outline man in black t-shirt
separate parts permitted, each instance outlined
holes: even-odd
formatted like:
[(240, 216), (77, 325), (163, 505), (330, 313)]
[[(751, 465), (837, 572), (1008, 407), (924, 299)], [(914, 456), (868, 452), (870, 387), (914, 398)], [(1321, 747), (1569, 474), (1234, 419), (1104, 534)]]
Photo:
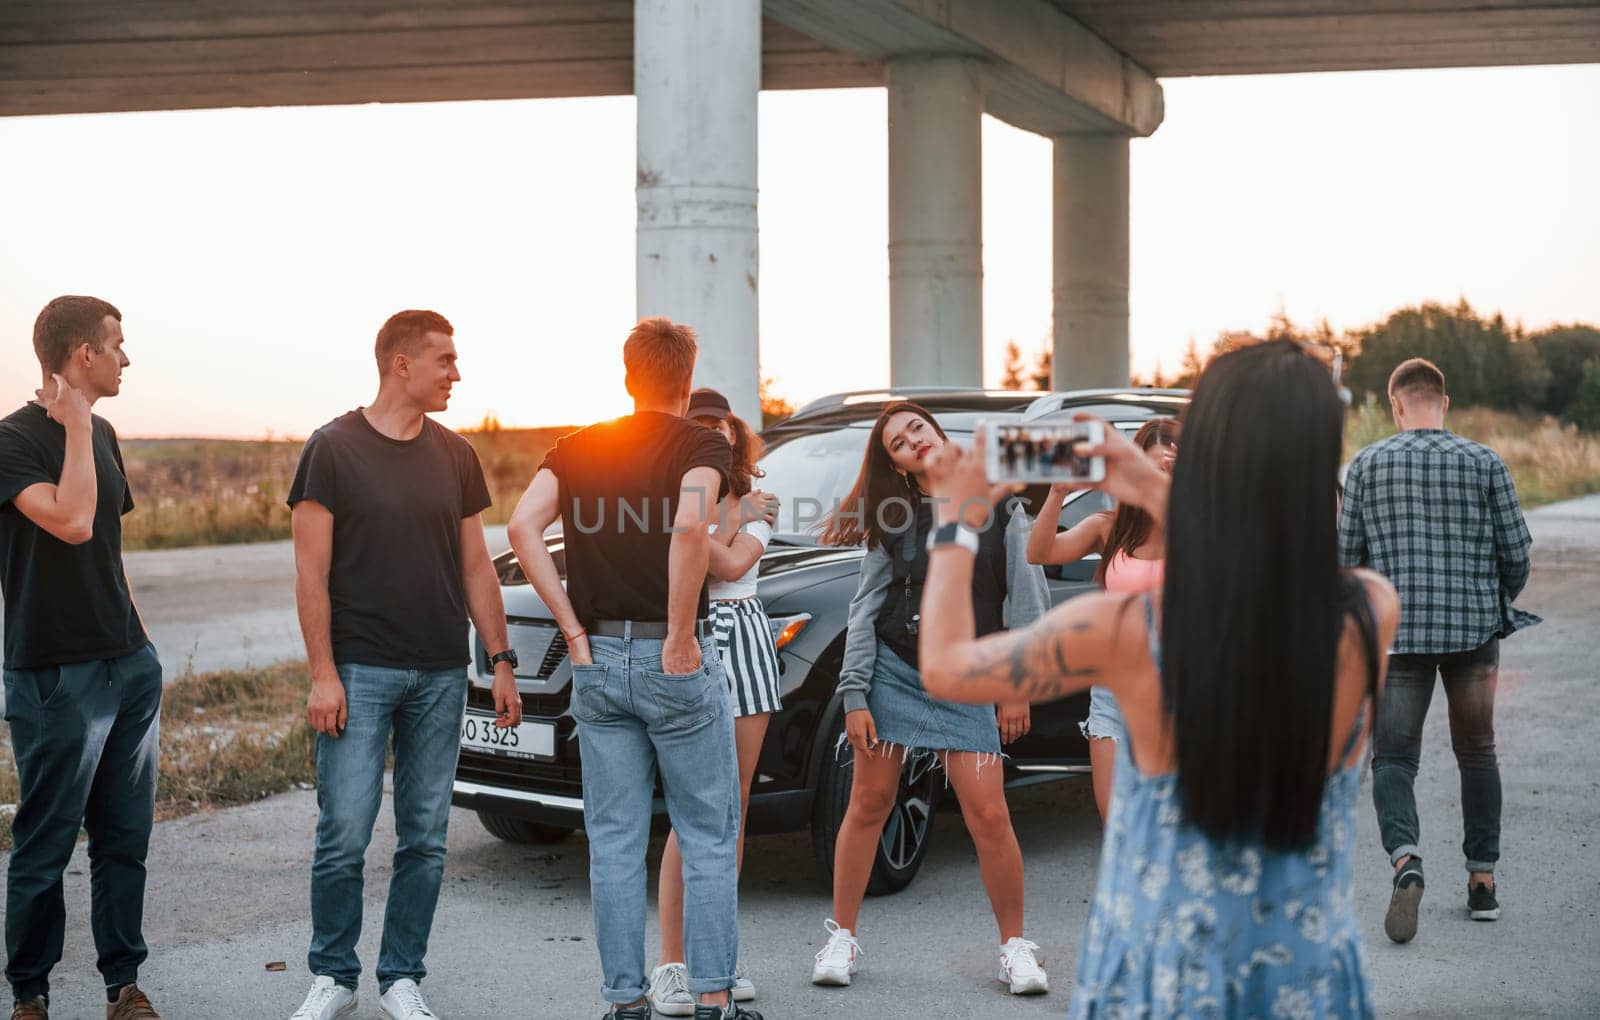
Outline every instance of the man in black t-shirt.
[(289, 495), (296, 561), (296, 598), (312, 679), (306, 718), (318, 735), (318, 821), (311, 879), (312, 938), (307, 963), (315, 981), (293, 1020), (331, 1020), (354, 1013), (360, 966), (356, 951), (362, 913), (364, 856), (381, 802), (386, 753), (392, 731), (394, 747), (394, 811), (398, 835), (376, 974), (384, 1014), (394, 1020), (433, 1019), (420, 993), (426, 949), (443, 876), (448, 816), (469, 679), (468, 616), (484, 641), (493, 675), (494, 728), (516, 731), (522, 716), (499, 583), (487, 550), (480, 514), (491, 502), (478, 459), (468, 442), (426, 416), (446, 409), (453, 384), (461, 379), (451, 325), (434, 311), (404, 311), (388, 319), (376, 338), (380, 392), (369, 406), (346, 413), (316, 431), (306, 443)]
[[(649, 1017), (644, 950), (646, 903), (645, 857), (657, 769), (683, 860), (685, 894), (684, 927), (689, 991), (699, 998), (698, 1018), (760, 1017), (731, 1001), (738, 950), (736, 845), (740, 797), (729, 696), (705, 618), (707, 609), (708, 519), (728, 487), (732, 451), (720, 434), (685, 419), (697, 347), (691, 328), (656, 317), (639, 322), (623, 346), (627, 388), (635, 403), (635, 413), (564, 436), (548, 454), (512, 517), (509, 536), (525, 572), (566, 638), (573, 666), (571, 708), (581, 740), (585, 826), (590, 846), (590, 887), (604, 978), (602, 993), (619, 1020)], [(563, 523), (566, 588), (542, 535), (559, 516)]]
[(4, 690), (20, 789), (6, 891), (6, 975), (16, 1001), (12, 1018), (39, 1020), (47, 1016), (49, 973), (62, 955), (65, 924), (63, 877), (81, 826), (89, 833), (92, 932), (107, 991), (107, 1017), (116, 1020), (157, 1017), (135, 979), (148, 954), (142, 934), (146, 855), (154, 814), (162, 672), (131, 599), (122, 563), (121, 517), (133, 508), (114, 429), (90, 410), (98, 400), (117, 395), (126, 366), (120, 311), (96, 297), (65, 296), (50, 301), (36, 319), (33, 340), (44, 380), (33, 401), (0, 421), (0, 594), (4, 600)]

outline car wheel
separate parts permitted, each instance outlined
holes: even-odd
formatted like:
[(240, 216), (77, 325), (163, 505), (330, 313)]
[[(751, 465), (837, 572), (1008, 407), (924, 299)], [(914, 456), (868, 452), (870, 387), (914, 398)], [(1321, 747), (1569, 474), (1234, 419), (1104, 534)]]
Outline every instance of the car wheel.
[[(932, 834), (932, 820), (944, 782), (935, 758), (927, 753), (910, 755), (902, 770), (896, 800), (879, 839), (866, 893), (874, 896), (892, 894), (904, 889), (913, 881), (924, 860)], [(846, 744), (837, 761), (824, 762), (817, 789), (812, 825), (812, 841), (817, 866), (825, 882), (831, 885), (837, 835), (848, 805), (853, 775), (852, 761)], [(842, 720), (837, 730), (843, 734)]]
[(523, 844), (551, 844), (562, 841), (572, 833), (574, 829), (537, 823), (517, 817), (482, 811), (477, 811), (477, 816), (484, 829), (497, 838), (504, 841)]

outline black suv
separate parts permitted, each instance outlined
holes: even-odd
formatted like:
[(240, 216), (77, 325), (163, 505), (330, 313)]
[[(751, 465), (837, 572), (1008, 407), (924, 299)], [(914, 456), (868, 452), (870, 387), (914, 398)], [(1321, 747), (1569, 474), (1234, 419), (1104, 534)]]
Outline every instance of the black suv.
[[(748, 828), (753, 834), (810, 830), (819, 871), (830, 882), (835, 836), (848, 801), (852, 775), (848, 749), (840, 750), (845, 720), (835, 689), (843, 654), (848, 606), (855, 592), (863, 549), (818, 547), (808, 527), (847, 492), (859, 468), (870, 429), (884, 405), (907, 398), (927, 406), (953, 440), (969, 441), (976, 422), (1065, 421), (1081, 409), (1095, 413), (1128, 432), (1153, 416), (1177, 415), (1187, 403), (1187, 392), (1132, 389), (1080, 391), (1054, 394), (940, 388), (846, 393), (817, 400), (761, 434), (767, 446), (760, 485), (784, 501), (778, 528), (759, 566), (759, 588), (779, 650), (783, 708), (771, 720), (751, 793)], [(475, 810), (486, 829), (499, 838), (521, 842), (553, 842), (582, 826), (581, 752), (575, 723), (568, 710), (571, 672), (564, 641), (510, 552), (497, 558), (526, 719), (516, 735), (488, 731), (493, 712), (486, 652), (477, 640), (452, 803)], [(946, 786), (930, 755), (907, 763), (895, 809), (885, 827), (868, 890), (875, 894), (899, 891), (914, 878), (927, 849), (931, 817)], [(1034, 708), (1031, 734), (1006, 748), (1008, 787), (1088, 772), (1087, 749), (1077, 723), (1087, 715), (1086, 694)], [(1090, 587), (1094, 563), (1084, 562), (1046, 569), (1053, 604)], [(1057, 527), (1065, 528), (1110, 504), (1099, 492), (1084, 492), (1067, 501)], [(562, 570), (562, 538), (553, 533), (545, 538)], [(1040, 506), (1045, 492), (1042, 486), (1022, 493), (1029, 507)], [(666, 816), (658, 787), (656, 815)]]

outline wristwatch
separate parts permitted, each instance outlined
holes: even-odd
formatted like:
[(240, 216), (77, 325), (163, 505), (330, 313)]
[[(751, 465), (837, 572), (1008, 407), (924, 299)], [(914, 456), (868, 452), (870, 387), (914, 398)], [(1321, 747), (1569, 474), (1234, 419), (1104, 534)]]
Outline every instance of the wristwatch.
[(959, 522), (949, 522), (938, 526), (928, 535), (927, 548), (930, 552), (936, 548), (947, 545), (957, 545), (976, 555), (980, 545), (978, 532)]
[(518, 655), (514, 649), (509, 648), (505, 650), (489, 656), (488, 660), (491, 670), (498, 663), (503, 661), (509, 663), (515, 670), (519, 665)]

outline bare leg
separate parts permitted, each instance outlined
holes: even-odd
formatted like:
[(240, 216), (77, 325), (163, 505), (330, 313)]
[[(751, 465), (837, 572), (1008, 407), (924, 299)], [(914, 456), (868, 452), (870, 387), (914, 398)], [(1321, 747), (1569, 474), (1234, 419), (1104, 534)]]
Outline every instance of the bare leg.
[[(683, 885), (681, 856), (674, 833), (670, 833), (662, 857), (658, 885), (658, 908), (661, 930), (661, 964), (684, 962), (685, 957), (683, 942)], [(741, 790), (741, 821), (738, 839), (737, 858), (742, 870), (745, 826), (750, 791), (760, 751), (771, 715), (764, 714), (735, 718), (735, 734)]]
[(1089, 745), (1093, 790), (1098, 811), (1103, 826), (1105, 822), (1111, 801), (1116, 759), (1116, 741), (1110, 738), (1097, 737), (1089, 740)]
[(856, 750), (850, 801), (837, 837), (834, 866), (834, 919), (840, 926), (855, 933), (861, 903), (868, 883), (879, 839), (896, 797), (902, 764), (899, 755), (877, 751), (868, 755)]
[(971, 751), (949, 754), (946, 768), (977, 851), (981, 875), (999, 927), (1001, 944), (1023, 935), (1024, 893), (1023, 861), (1011, 822), (1003, 784), (1003, 767), (996, 761), (979, 768), (980, 755)]

